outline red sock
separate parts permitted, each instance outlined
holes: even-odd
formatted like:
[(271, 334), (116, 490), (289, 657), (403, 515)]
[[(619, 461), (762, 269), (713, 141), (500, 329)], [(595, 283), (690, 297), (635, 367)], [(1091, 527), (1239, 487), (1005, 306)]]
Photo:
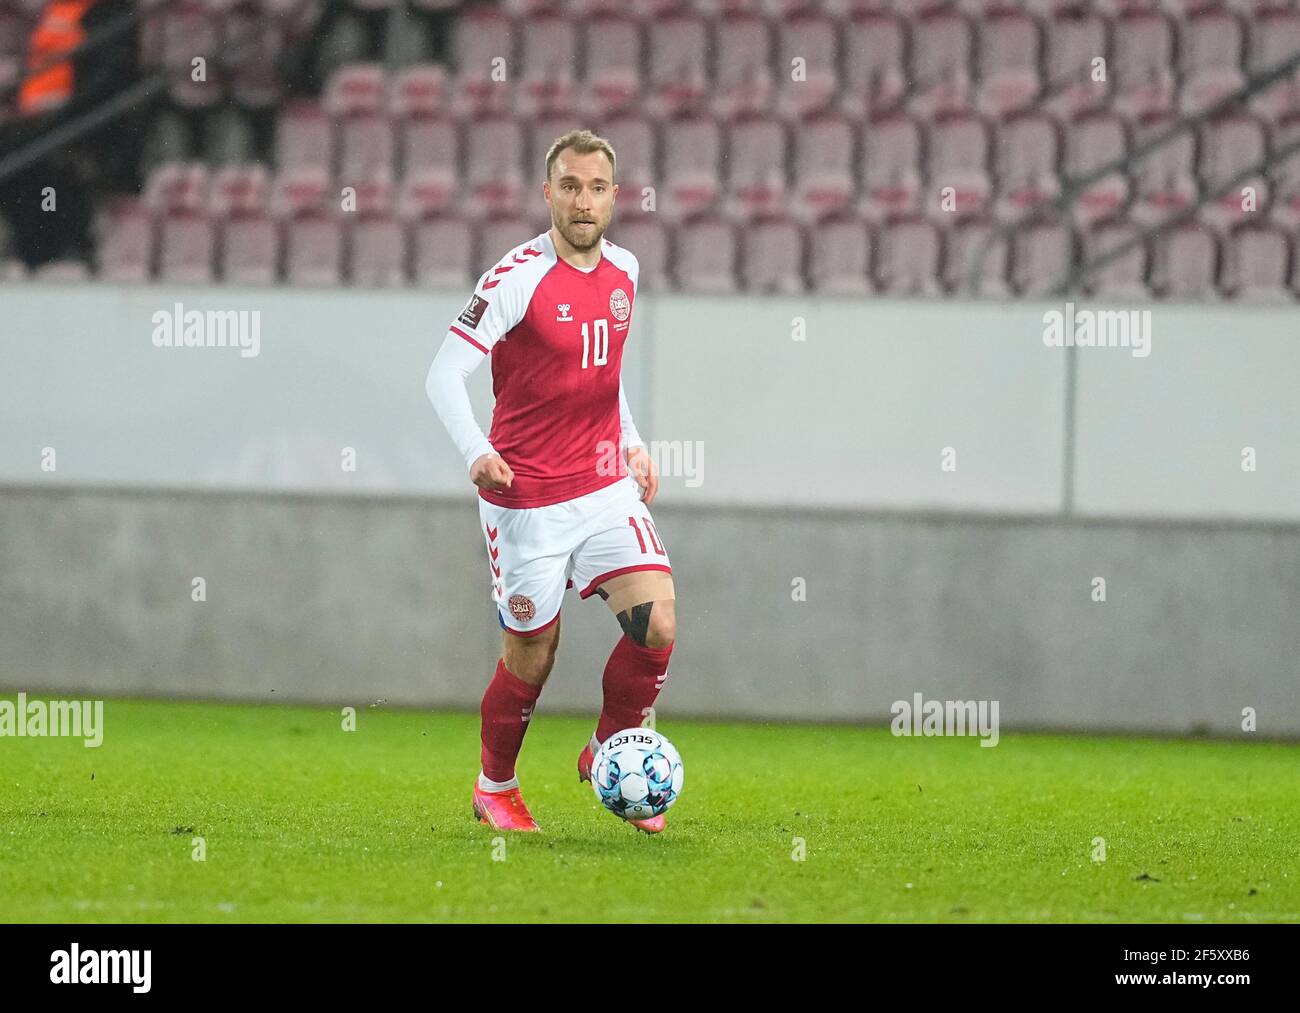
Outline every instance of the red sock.
[(612, 735), (625, 728), (641, 726), (645, 716), (645, 709), (653, 705), (663, 685), (674, 643), (662, 648), (642, 647), (625, 635), (617, 643), (605, 667), (603, 678), (604, 701), (596, 732), (597, 739), (602, 743)]
[(481, 705), (481, 762), (483, 773), (493, 781), (510, 781), (515, 775), (515, 765), (540, 689), (524, 682), (506, 668), (504, 659), (500, 659), (493, 677), (483, 697)]

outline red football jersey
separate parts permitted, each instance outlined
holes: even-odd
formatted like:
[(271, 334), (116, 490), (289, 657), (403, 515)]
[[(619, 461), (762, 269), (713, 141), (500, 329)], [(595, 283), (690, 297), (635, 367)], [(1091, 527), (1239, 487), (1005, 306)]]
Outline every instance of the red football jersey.
[(620, 455), (620, 382), (623, 347), (629, 333), (639, 268), (632, 253), (602, 239), (600, 262), (587, 273), (559, 258), (548, 231), (513, 250), (480, 279), (471, 300), (450, 330), (491, 356), (495, 402), (489, 441), (514, 472), (512, 487), (495, 492), (479, 489), (479, 495), (492, 504), (518, 508), (544, 506), (572, 499), (611, 485), (625, 473)]

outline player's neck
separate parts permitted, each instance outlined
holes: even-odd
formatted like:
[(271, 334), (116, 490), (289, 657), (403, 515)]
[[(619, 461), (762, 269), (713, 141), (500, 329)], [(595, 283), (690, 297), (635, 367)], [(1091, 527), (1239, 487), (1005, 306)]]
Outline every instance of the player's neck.
[(602, 257), (601, 248), (601, 243), (597, 242), (591, 250), (576, 250), (559, 232), (553, 225), (549, 232), (550, 237), (559, 257), (571, 265), (585, 270), (593, 268), (598, 265)]

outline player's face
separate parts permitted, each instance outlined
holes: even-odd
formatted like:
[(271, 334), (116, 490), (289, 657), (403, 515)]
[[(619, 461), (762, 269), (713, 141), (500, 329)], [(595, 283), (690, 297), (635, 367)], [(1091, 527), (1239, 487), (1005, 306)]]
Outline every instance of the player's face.
[(575, 250), (585, 251), (596, 247), (609, 224), (618, 187), (613, 182), (610, 162), (603, 152), (579, 154), (567, 149), (559, 154), (553, 166), (551, 179), (547, 181), (544, 190), (551, 211), (553, 225)]

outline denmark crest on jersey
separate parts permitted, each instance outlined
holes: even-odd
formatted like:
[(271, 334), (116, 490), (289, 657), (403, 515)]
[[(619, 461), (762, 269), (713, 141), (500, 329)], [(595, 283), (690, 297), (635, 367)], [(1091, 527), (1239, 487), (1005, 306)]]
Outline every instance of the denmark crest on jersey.
[(630, 301), (624, 290), (620, 288), (612, 292), (610, 298), (610, 311), (617, 321), (622, 322), (627, 320), (630, 314)]

